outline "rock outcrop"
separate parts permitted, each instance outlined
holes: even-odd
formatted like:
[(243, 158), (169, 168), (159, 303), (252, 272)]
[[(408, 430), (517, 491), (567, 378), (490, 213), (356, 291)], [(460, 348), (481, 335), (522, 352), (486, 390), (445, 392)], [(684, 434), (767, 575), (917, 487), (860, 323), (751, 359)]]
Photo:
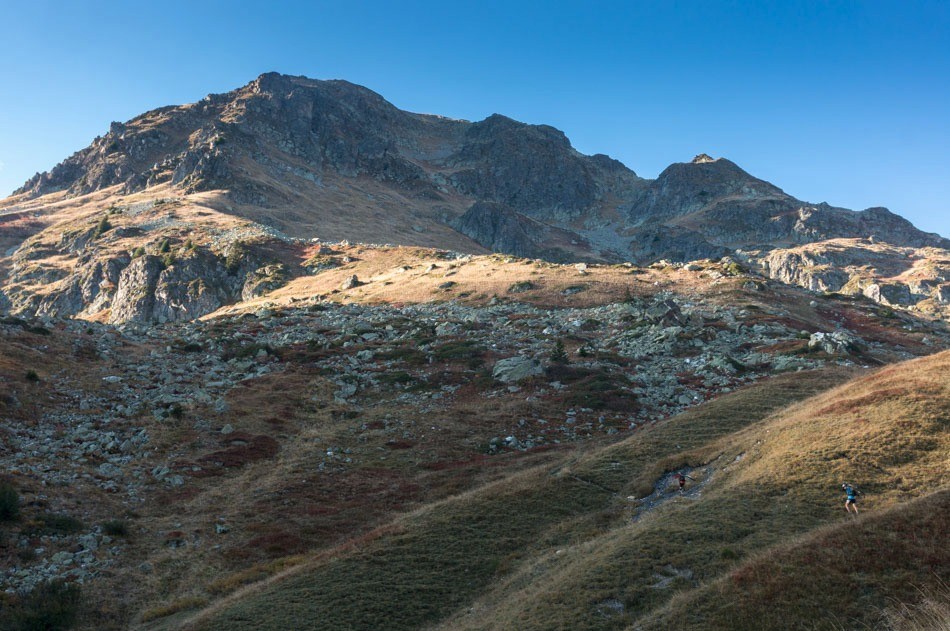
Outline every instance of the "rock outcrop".
[[(38, 252), (55, 259), (66, 256), (73, 244), (70, 239), (61, 240), (62, 250), (45, 251), (42, 247), (22, 247), (11, 277), (12, 285), (4, 295), (10, 311), (45, 316), (77, 316), (90, 317), (107, 312), (109, 322), (116, 324), (130, 322), (173, 322), (193, 320), (226, 305), (277, 289), (303, 270), (298, 267), (277, 261), (267, 242), (232, 246), (230, 250), (216, 253), (205, 247), (176, 247), (164, 253), (115, 254), (100, 242), (87, 244), (70, 269), (47, 265)], [(46, 291), (38, 292), (33, 289), (38, 282), (51, 285)]]
[(950, 258), (945, 250), (906, 247), (900, 248), (863, 239), (836, 239), (787, 249), (778, 249), (750, 257), (757, 260), (765, 275), (785, 283), (799, 285), (815, 291), (860, 294), (877, 302), (891, 306), (910, 306), (928, 300), (943, 304), (943, 284), (950, 279)]
[(476, 202), (467, 212), (450, 224), (458, 231), (494, 251), (521, 257), (538, 258), (556, 262), (569, 262), (579, 260), (604, 260), (599, 256), (592, 255), (585, 239), (572, 232), (543, 223), (516, 212), (506, 205), (494, 202)]

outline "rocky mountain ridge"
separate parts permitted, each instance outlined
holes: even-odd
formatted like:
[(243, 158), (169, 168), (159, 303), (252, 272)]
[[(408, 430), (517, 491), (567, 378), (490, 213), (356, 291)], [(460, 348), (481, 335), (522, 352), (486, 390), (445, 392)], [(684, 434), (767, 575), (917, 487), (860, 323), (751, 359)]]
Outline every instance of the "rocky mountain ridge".
[[(115, 322), (189, 320), (309, 273), (313, 238), (435, 247), (475, 254), (490, 251), (560, 262), (618, 263), (737, 258), (769, 277), (823, 291), (859, 292), (888, 305), (944, 311), (950, 287), (948, 240), (916, 230), (909, 222), (880, 207), (858, 212), (798, 200), (725, 159), (701, 154), (690, 162), (670, 165), (656, 180), (645, 179), (606, 155), (580, 155), (562, 132), (546, 125), (528, 125), (497, 114), (476, 123), (402, 111), (371, 90), (343, 81), (320, 81), (269, 73), (230, 93), (209, 96), (197, 103), (156, 109), (125, 123), (113, 123), (109, 132), (47, 173), (38, 174), (0, 205), (0, 308), (28, 314), (69, 314)], [(831, 242), (850, 239), (846, 261)]]

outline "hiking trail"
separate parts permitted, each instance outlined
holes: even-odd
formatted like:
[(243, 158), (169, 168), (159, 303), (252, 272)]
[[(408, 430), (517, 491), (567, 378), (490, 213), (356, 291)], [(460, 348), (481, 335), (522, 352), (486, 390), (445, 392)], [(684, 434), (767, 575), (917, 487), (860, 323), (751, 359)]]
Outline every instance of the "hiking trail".
[[(660, 477), (654, 485), (654, 492), (643, 498), (638, 499), (633, 496), (627, 498), (635, 506), (636, 512), (631, 521), (637, 521), (644, 515), (651, 512), (660, 506), (676, 498), (683, 498), (693, 500), (698, 499), (701, 495), (702, 490), (715, 475), (715, 467), (710, 464), (702, 467), (683, 467), (667, 473)], [(694, 479), (688, 481), (684, 490), (680, 492), (676, 478), (679, 475), (685, 475)]]

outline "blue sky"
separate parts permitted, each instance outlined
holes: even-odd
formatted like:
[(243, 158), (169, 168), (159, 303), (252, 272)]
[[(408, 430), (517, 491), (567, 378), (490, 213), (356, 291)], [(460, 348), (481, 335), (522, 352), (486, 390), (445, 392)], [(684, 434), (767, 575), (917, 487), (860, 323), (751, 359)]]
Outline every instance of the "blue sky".
[(229, 91), (266, 71), (350, 80), (373, 89), (401, 108), (474, 120), (499, 112), (523, 121), (557, 126), (585, 153), (608, 153), (645, 177), (655, 177), (667, 165), (702, 152), (730, 158), (752, 174), (772, 182), (799, 198), (858, 209), (884, 204), (924, 229), (950, 235), (950, 2), (797, 1), (750, 2), (704, 1), (468, 2), (133, 2), (55, 2), (6, 0), (0, 30), (0, 195), (10, 192), (36, 171), (46, 170), (108, 129), (110, 120), (123, 121), (154, 107), (198, 100), (208, 93)]

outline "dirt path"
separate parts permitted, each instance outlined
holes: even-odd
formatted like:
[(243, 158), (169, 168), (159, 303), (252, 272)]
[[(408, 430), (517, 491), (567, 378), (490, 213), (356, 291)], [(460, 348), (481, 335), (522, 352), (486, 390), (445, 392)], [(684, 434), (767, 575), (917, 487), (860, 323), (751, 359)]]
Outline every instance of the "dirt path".
[[(644, 515), (675, 498), (683, 498), (693, 500), (701, 498), (702, 490), (715, 475), (715, 467), (710, 464), (705, 466), (693, 468), (685, 467), (669, 472), (661, 477), (655, 484), (653, 493), (646, 497), (637, 499), (632, 496), (627, 498), (636, 503), (636, 512), (631, 520), (637, 521)], [(686, 475), (693, 479), (687, 481), (685, 489), (680, 492), (677, 476)]]

